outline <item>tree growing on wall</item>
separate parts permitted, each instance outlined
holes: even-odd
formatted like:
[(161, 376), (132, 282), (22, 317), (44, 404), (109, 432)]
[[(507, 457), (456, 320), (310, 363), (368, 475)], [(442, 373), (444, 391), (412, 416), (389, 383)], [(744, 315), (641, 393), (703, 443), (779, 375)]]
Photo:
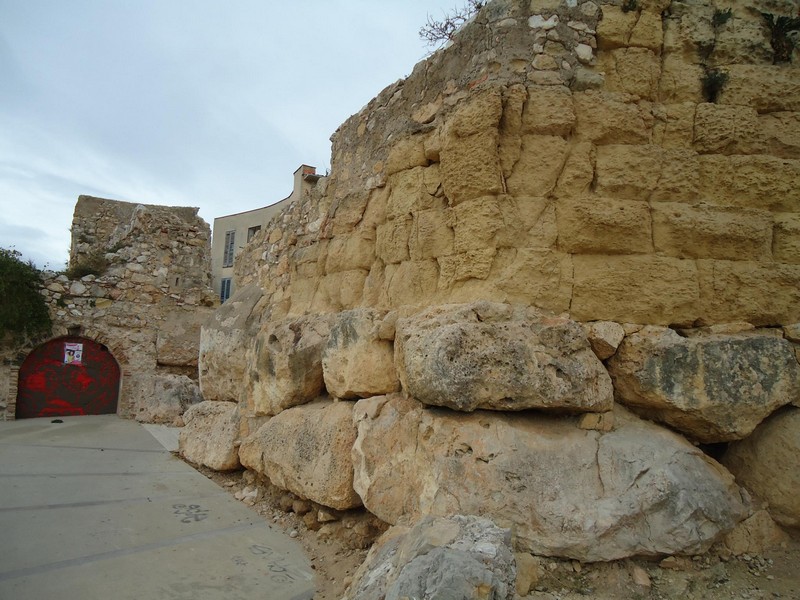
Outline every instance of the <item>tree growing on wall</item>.
[(41, 336), (50, 332), (52, 325), (47, 306), (43, 297), (40, 293), (42, 282), (42, 274), (31, 261), (26, 262), (21, 259), (21, 253), (13, 249), (0, 248), (0, 340), (9, 339), (17, 343), (25, 338)]
[(438, 46), (452, 40), (453, 36), (458, 29), (484, 6), (486, 2), (483, 0), (467, 0), (466, 4), (460, 8), (456, 7), (450, 13), (445, 13), (441, 19), (434, 19), (429, 13), (426, 24), (419, 31), (420, 38), (430, 46)]

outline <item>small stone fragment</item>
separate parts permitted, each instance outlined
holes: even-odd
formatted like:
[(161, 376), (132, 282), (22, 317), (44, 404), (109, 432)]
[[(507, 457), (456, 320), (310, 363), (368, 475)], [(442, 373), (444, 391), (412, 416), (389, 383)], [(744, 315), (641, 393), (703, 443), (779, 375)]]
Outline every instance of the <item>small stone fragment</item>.
[(641, 567), (637, 565), (632, 568), (631, 575), (633, 580), (635, 584), (643, 587), (650, 588), (652, 584), (651, 580), (647, 572)]

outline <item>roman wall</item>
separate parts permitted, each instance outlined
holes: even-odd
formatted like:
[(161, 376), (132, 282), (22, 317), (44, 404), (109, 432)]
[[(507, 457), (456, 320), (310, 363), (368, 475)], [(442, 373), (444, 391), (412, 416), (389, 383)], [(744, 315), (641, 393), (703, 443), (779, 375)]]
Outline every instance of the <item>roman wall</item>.
[(515, 530), (515, 547), (522, 552), (588, 561), (704, 552), (721, 544), (729, 553), (746, 552), (731, 539), (773, 542), (800, 523), (800, 509), (791, 492), (798, 469), (800, 270), (800, 74), (795, 33), (775, 31), (797, 20), (797, 3), (777, 0), (687, 1), (496, 0), (488, 3), (445, 47), (417, 65), (409, 77), (386, 88), (333, 134), (332, 171), (325, 190), (288, 206), (237, 260), (238, 292), (202, 327), (199, 380), (206, 402), (188, 412), (181, 443), (185, 457), (223, 470), (246, 466), (282, 488), (337, 512), (364, 508), (390, 525), (409, 524), (429, 515), (476, 514)]

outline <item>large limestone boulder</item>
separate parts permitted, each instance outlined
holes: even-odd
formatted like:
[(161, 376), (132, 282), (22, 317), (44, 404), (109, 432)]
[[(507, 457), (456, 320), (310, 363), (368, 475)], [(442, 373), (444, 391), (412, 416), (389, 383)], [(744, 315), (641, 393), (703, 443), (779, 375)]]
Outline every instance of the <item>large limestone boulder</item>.
[(156, 342), (157, 361), (158, 365), (175, 366), (197, 366), (198, 362), (201, 333), (201, 326), (211, 315), (211, 310), (207, 308), (199, 308), (194, 306), (181, 311), (168, 314), (166, 318), (159, 326)]
[(759, 555), (789, 540), (789, 535), (778, 526), (766, 510), (757, 511), (745, 520), (740, 523), (729, 533), (724, 537), (720, 544), (720, 549), (735, 556), (740, 556), (746, 554)]
[(723, 458), (723, 462), (736, 477), (738, 482), (758, 497), (768, 502), (768, 509), (773, 518), (780, 524), (791, 527), (800, 527), (800, 452), (800, 409), (789, 407), (771, 417), (758, 427), (747, 439), (731, 444)]
[(205, 400), (234, 401), (241, 400), (245, 388), (242, 384), (247, 368), (246, 354), (243, 350), (258, 330), (261, 315), (255, 309), (264, 294), (258, 285), (252, 284), (238, 289), (233, 296), (217, 309), (201, 329), (198, 365), (201, 391)]
[(515, 530), (517, 548), (535, 554), (565, 557), (585, 561), (606, 561), (630, 556), (702, 552), (746, 515), (745, 505), (731, 474), (677, 434), (639, 419), (619, 406), (615, 410), (616, 429), (607, 433), (579, 429), (575, 419), (556, 418), (530, 413), (511, 416), (481, 411), (470, 414), (426, 409), (419, 402), (396, 395), (359, 400), (353, 413), (359, 432), (353, 451), (355, 470), (354, 486), (369, 511), (392, 525), (402, 518), (416, 519), (424, 515), (480, 514)]
[(247, 380), (247, 403), (256, 415), (275, 415), (287, 408), (309, 402), (318, 397), (324, 390), (322, 363), (322, 352), (326, 344), (329, 330), (329, 316), (305, 316), (285, 320), (276, 324), (268, 323), (256, 336), (249, 358), (249, 376)]
[(384, 322), (385, 312), (369, 309), (355, 309), (339, 313), (335, 318), (322, 357), (322, 366), (325, 386), (330, 394), (339, 398), (361, 398), (399, 391), (400, 384), (394, 365), (394, 352), (392, 339), (384, 339), (394, 332), (394, 327)]
[(581, 326), (566, 318), (546, 316), (533, 308), (486, 302), (434, 307), (414, 316), (398, 320), (396, 339), (396, 363), (404, 390), (423, 403), (465, 411), (483, 408), (495, 410), (555, 409), (585, 412), (602, 412), (610, 409), (613, 401), (611, 382), (603, 366), (592, 351)]
[(352, 417), (353, 406), (352, 402), (337, 402), (321, 399), (316, 402), (286, 410), (272, 418), (257, 430), (255, 434), (242, 441), (239, 453), (242, 464), (247, 468), (267, 476), (273, 484), (307, 499), (338, 510), (344, 510), (361, 506), (361, 500), (353, 488), (353, 466), (349, 457), (356, 435)]
[(171, 423), (191, 406), (203, 400), (197, 383), (187, 376), (170, 374), (162, 375), (138, 374), (130, 377), (131, 381), (126, 383), (129, 398), (133, 400), (132, 410), (134, 417), (138, 422), (151, 423)]
[(387, 531), (371, 549), (365, 561), (354, 576), (354, 581), (346, 596), (347, 600), (370, 600), (378, 598), (397, 600), (404, 598), (491, 598), (495, 600), (512, 600), (516, 573), (510, 530), (499, 528), (486, 518), (456, 515), (451, 517), (426, 517), (411, 528), (396, 526)]
[(205, 401), (191, 407), (183, 416), (185, 424), (179, 435), (179, 451), (182, 456), (193, 463), (203, 465), (218, 471), (234, 470), (240, 467), (236, 445), (239, 431), (239, 421), (236, 403)]
[(608, 363), (618, 401), (631, 407), (644, 416), (667, 424), (702, 442), (721, 442), (741, 439), (750, 434), (761, 421), (778, 408), (800, 397), (800, 368), (789, 343), (781, 338), (755, 334), (713, 335), (684, 338), (672, 330), (658, 327), (648, 327), (624, 339), (616, 354)]

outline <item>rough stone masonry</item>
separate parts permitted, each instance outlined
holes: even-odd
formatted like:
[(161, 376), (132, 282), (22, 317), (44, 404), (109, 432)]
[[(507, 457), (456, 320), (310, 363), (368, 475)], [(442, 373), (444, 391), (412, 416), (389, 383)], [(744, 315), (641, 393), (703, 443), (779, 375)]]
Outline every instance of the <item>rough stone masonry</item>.
[[(46, 280), (42, 292), (49, 306), (54, 326), (52, 336), (79, 335), (106, 345), (122, 369), (118, 415), (146, 422), (171, 422), (200, 399), (197, 368), (200, 325), (211, 314), (215, 299), (210, 287), (210, 232), (208, 224), (198, 217), (196, 208), (154, 206), (81, 196), (76, 204), (72, 226), (70, 265), (65, 274), (52, 274)], [(0, 368), (0, 409), (5, 408), (5, 418), (13, 418), (15, 412), (16, 372), (30, 348), (0, 348), (0, 354), (7, 356)]]
[[(206, 452), (238, 449), (238, 462), (303, 498), (340, 510), (361, 506), (389, 524), (409, 525), (428, 516), (479, 515), (513, 531), (517, 551), (589, 561), (705, 552), (753, 515), (767, 528), (798, 523), (800, 508), (787, 491), (800, 467), (798, 332), (800, 309), (800, 55), (777, 52), (773, 22), (797, 18), (797, 3), (777, 0), (686, 1), (496, 0), (485, 5), (448, 45), (417, 65), (409, 77), (388, 87), (334, 132), (332, 170), (327, 185), (288, 207), (236, 261), (237, 292), (201, 330), (200, 381), (205, 400), (219, 408), (190, 418), (182, 436), (185, 456), (206, 465)], [(706, 443), (716, 444), (722, 463), (704, 452)], [(207, 441), (197, 452), (191, 441), (200, 435)]]

